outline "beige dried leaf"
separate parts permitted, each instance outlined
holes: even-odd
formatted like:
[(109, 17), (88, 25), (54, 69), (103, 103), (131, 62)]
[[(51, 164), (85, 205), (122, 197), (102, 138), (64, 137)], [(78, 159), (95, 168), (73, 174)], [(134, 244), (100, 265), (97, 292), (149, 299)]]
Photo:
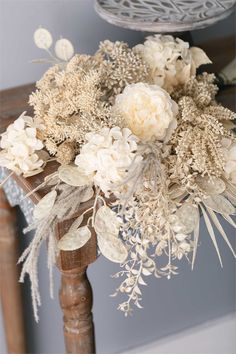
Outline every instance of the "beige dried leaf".
[(179, 222), (180, 227), (179, 232), (186, 234), (188, 234), (192, 232), (195, 228), (197, 224), (199, 216), (198, 209), (189, 203), (185, 203), (176, 211), (177, 221), (178, 219), (177, 223)]
[(206, 207), (211, 209), (218, 213), (225, 215), (230, 215), (235, 214), (235, 207), (231, 204), (229, 200), (227, 200), (224, 196), (220, 195), (214, 195), (216, 196), (212, 196), (205, 199), (204, 200), (203, 202)]
[(104, 235), (112, 235), (113, 237), (117, 237), (119, 232), (120, 224), (116, 216), (115, 212), (114, 212), (108, 207), (104, 205), (105, 206), (100, 207), (96, 214), (94, 228), (97, 234)]
[(100, 236), (102, 235), (97, 234), (97, 239), (99, 248), (104, 257), (105, 257), (111, 261), (117, 263), (123, 263), (126, 259), (128, 255), (128, 252), (125, 246), (120, 239), (117, 238), (112, 235), (106, 237)]
[(45, 195), (38, 203), (35, 207), (33, 215), (36, 220), (40, 220), (49, 215), (53, 207), (57, 196), (57, 192), (54, 190), (52, 190), (52, 191)]
[(58, 168), (58, 175), (61, 181), (71, 186), (76, 186), (74, 187), (80, 186), (84, 186), (89, 184), (88, 178), (86, 176), (82, 175), (78, 167), (70, 165), (63, 165)]
[(209, 178), (208, 176), (204, 176), (204, 177), (199, 176), (196, 178), (196, 182), (200, 189), (201, 189), (209, 195), (216, 195), (220, 194), (224, 192), (226, 188), (226, 186), (223, 180), (217, 177), (213, 177)]
[(82, 247), (88, 242), (91, 237), (91, 232), (87, 226), (84, 226), (72, 231), (70, 231), (67, 233), (59, 240), (57, 245), (60, 250), (65, 251), (71, 251), (76, 250)]
[(211, 217), (212, 220), (214, 224), (223, 238), (227, 244), (229, 248), (236, 259), (236, 255), (234, 250), (231, 244), (230, 243), (226, 233), (225, 233), (224, 229), (221, 224), (216, 215), (214, 211), (210, 209), (208, 209), (208, 212)]
[(207, 229), (212, 241), (217, 253), (220, 263), (221, 267), (223, 267), (222, 261), (219, 249), (217, 243), (213, 227), (212, 226), (211, 222), (204, 208), (200, 205), (203, 215)]
[(195, 226), (193, 233), (193, 248), (192, 265), (192, 269), (193, 269), (196, 257), (198, 244), (199, 237), (200, 231), (200, 216), (198, 211), (198, 220), (196, 225)]

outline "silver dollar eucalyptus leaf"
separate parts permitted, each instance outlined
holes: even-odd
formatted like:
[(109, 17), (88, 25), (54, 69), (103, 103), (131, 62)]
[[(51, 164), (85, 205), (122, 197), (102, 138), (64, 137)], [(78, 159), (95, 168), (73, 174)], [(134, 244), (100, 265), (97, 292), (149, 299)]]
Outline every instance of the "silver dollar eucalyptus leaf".
[(215, 177), (213, 177), (209, 178), (208, 176), (204, 176), (204, 177), (199, 176), (198, 178), (197, 176), (196, 182), (200, 188), (201, 189), (209, 195), (216, 195), (220, 194), (224, 192), (226, 188), (226, 186), (223, 180), (219, 178)]
[(87, 226), (83, 226), (76, 230), (70, 231), (67, 233), (59, 240), (57, 245), (60, 250), (65, 251), (71, 251), (76, 250), (82, 247), (88, 242), (91, 237), (91, 232)]
[(74, 53), (74, 49), (72, 43), (68, 40), (63, 38), (58, 40), (57, 39), (55, 46), (55, 52), (57, 57), (62, 60), (67, 61), (72, 57)]
[(199, 209), (188, 203), (187, 203), (185, 204), (184, 204), (178, 209), (176, 213), (177, 219), (177, 224), (179, 225), (179, 229), (178, 231), (185, 234), (188, 234), (192, 232), (197, 224), (199, 216), (198, 210)]
[(125, 246), (121, 240), (117, 238), (110, 235), (110, 237), (104, 237), (98, 234), (97, 235), (98, 246), (104, 257), (105, 257), (111, 261), (117, 263), (123, 263), (126, 259), (128, 255), (128, 252)]
[(59, 183), (60, 181), (58, 175), (58, 173), (56, 172), (54, 173), (53, 173), (45, 177), (44, 182), (47, 184), (45, 185), (52, 186), (53, 186)]
[(96, 214), (94, 228), (97, 234), (103, 235), (110, 234), (115, 237), (117, 237), (119, 232), (120, 224), (116, 216), (115, 212), (113, 212), (110, 208), (106, 206), (101, 206), (103, 207), (100, 207)]
[(93, 197), (94, 193), (94, 191), (92, 187), (91, 186), (87, 186), (89, 187), (85, 188), (81, 195), (81, 203), (83, 203), (89, 200)]
[(38, 203), (35, 207), (34, 212), (34, 218), (37, 220), (39, 220), (49, 215), (54, 204), (57, 196), (57, 192), (54, 190), (44, 196)]
[(65, 183), (71, 186), (76, 186), (74, 187), (80, 186), (84, 186), (88, 184), (90, 183), (86, 177), (86, 176), (81, 175), (79, 168), (75, 166), (70, 165), (66, 165), (64, 166), (60, 166), (58, 170), (58, 175), (60, 180)]
[(203, 201), (206, 207), (211, 209), (218, 213), (225, 215), (230, 215), (235, 214), (235, 209), (234, 207), (224, 196), (220, 195), (216, 195), (207, 198)]
[(83, 220), (83, 215), (82, 215), (77, 218), (75, 220), (70, 227), (69, 232), (72, 231), (74, 231), (78, 229), (81, 224)]
[(43, 28), (40, 28), (36, 30), (34, 34), (34, 41), (36, 46), (41, 49), (45, 49), (46, 50), (50, 48), (52, 44), (52, 38), (51, 34), (47, 29)]

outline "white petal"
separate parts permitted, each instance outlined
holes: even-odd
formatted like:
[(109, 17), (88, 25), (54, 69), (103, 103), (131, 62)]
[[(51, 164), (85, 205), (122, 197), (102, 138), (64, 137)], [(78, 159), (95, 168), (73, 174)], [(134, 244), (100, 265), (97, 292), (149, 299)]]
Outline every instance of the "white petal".
[(212, 62), (206, 54), (201, 48), (195, 47), (191, 47), (190, 49), (192, 56), (192, 58), (196, 67), (197, 68), (202, 65), (205, 64), (211, 64)]
[(0, 166), (5, 167), (6, 167), (11, 163), (11, 159), (10, 161), (9, 156), (7, 152), (5, 151), (0, 151)]
[(23, 143), (18, 142), (20, 143), (15, 143), (10, 150), (10, 151), (14, 156), (25, 157), (25, 158), (27, 157), (29, 153), (29, 149), (28, 146)]
[(31, 138), (35, 138), (36, 136), (36, 129), (35, 128), (27, 127), (25, 130), (27, 136)]
[(23, 130), (25, 126), (25, 123), (23, 118), (21, 117), (18, 118), (18, 119), (14, 121), (13, 126), (16, 130)]

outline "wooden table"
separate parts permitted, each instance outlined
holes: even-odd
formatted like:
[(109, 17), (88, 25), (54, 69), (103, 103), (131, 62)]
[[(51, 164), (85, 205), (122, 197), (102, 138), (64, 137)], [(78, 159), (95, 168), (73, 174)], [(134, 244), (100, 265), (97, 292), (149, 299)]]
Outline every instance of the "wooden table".
[[(94, 234), (91, 239), (82, 249), (71, 252), (61, 252), (58, 261), (58, 267), (61, 273), (61, 289), (59, 294), (61, 307), (63, 314), (66, 352), (76, 354), (90, 354), (95, 353), (94, 329), (92, 315), (92, 290), (86, 274), (87, 266), (95, 261), (97, 256), (96, 236)], [(0, 189), (0, 271), (1, 297), (8, 353), (26, 353), (26, 348), (21, 298), (18, 280), (19, 268), (16, 264), (18, 256), (18, 245), (15, 227), (15, 211), (10, 206), (3, 191)], [(0, 133), (25, 110), (31, 115), (31, 110), (27, 104), (29, 95), (34, 89), (34, 83), (0, 92)], [(233, 37), (204, 44), (202, 47), (213, 61), (212, 67), (208, 66), (207, 70), (217, 72), (230, 62), (235, 57), (235, 41)], [(23, 188), (26, 193), (35, 188), (49, 172), (57, 167), (50, 163), (47, 168), (42, 174), (26, 179), (14, 176), (18, 184)], [(228, 108), (235, 110), (235, 87), (229, 87), (223, 89), (219, 94), (218, 99)], [(68, 229), (72, 220), (57, 225), (57, 237), (60, 238)], [(34, 203), (38, 202), (42, 195), (35, 192), (31, 197)]]

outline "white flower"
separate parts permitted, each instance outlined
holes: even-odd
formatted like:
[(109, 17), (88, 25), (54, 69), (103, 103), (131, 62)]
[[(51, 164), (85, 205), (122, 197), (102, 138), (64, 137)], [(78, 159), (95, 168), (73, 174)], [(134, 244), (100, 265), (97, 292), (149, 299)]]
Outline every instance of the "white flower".
[(141, 139), (147, 141), (153, 139), (163, 140), (167, 141), (177, 125), (176, 117), (178, 110), (178, 106), (171, 98), (168, 93), (157, 85), (150, 85), (142, 83), (127, 85), (123, 92), (116, 97), (114, 108), (118, 110), (123, 117), (126, 125), (133, 133)]
[(151, 70), (151, 81), (166, 89), (170, 94), (176, 85), (185, 83), (190, 77), (196, 75), (196, 69), (201, 65), (211, 63), (210, 60), (202, 49), (195, 47), (189, 48), (189, 43), (185, 42), (178, 38), (168, 35), (156, 35), (152, 36), (148, 36), (144, 44), (136, 45), (135, 50), (140, 53), (144, 60), (149, 66)]
[(222, 140), (222, 144), (225, 149), (225, 157), (226, 159), (225, 170), (228, 175), (231, 182), (236, 185), (236, 141), (231, 141), (230, 139), (226, 139), (226, 138)]
[(82, 175), (86, 177), (88, 181), (93, 182), (108, 196), (110, 191), (119, 193), (119, 183), (123, 182), (127, 174), (127, 170), (131, 167), (133, 168), (142, 160), (142, 156), (136, 156), (138, 138), (134, 136), (130, 130), (126, 128), (122, 129), (118, 127), (112, 128), (104, 128), (98, 133), (90, 133), (86, 134), (87, 143), (82, 148), (80, 154), (76, 157), (75, 162), (81, 172)]
[(43, 143), (36, 137), (37, 131), (35, 126), (34, 128), (34, 122), (31, 117), (25, 116), (25, 111), (13, 124), (9, 125), (5, 133), (2, 134), (2, 138), (0, 143), (0, 147), (3, 149), (0, 153), (0, 165), (9, 169), (17, 173), (17, 174), (26, 173), (39, 169), (43, 165), (44, 161), (40, 159), (35, 152), (43, 148)]

